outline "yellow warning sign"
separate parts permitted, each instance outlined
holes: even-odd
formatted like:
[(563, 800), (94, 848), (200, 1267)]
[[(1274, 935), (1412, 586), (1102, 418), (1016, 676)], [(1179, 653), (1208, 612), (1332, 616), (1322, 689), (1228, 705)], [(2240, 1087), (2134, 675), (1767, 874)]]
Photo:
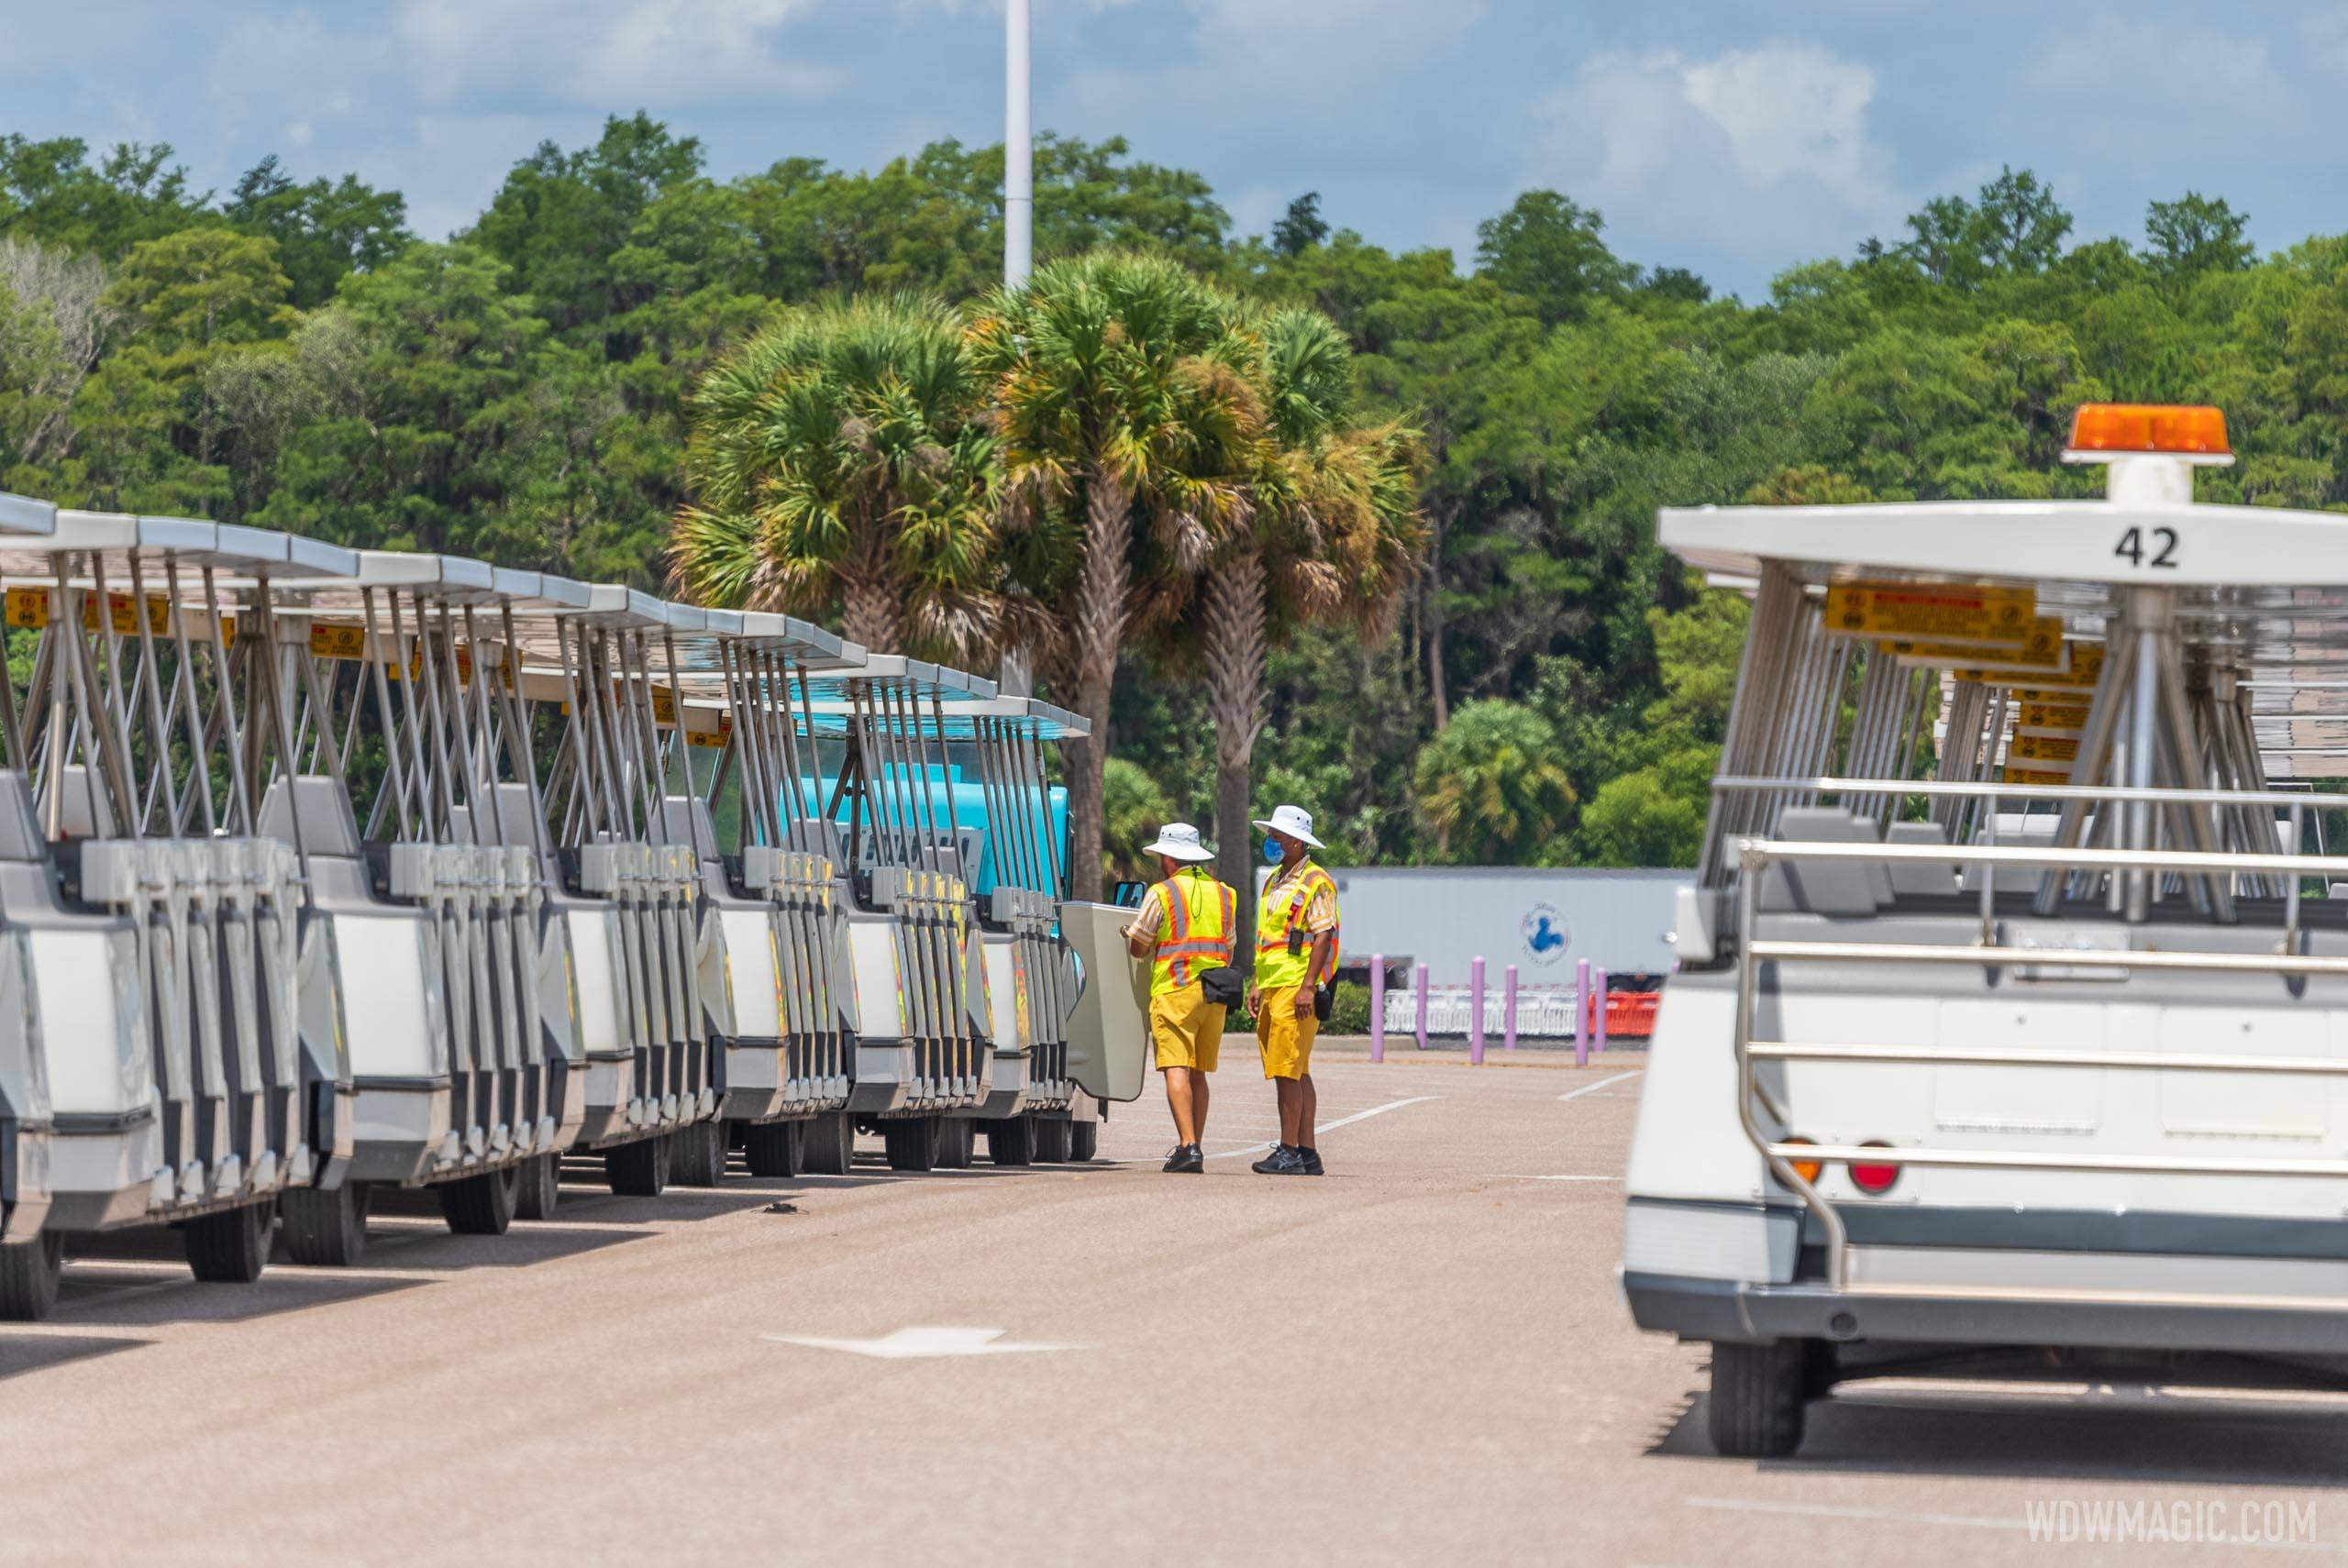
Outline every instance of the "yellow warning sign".
[(2004, 783), (2047, 786), (2066, 786), (2071, 782), (2068, 769), (2032, 768), (2006, 766), (2002, 771)]
[(2084, 730), (2089, 709), (2084, 705), (2024, 700), (2021, 704), (2017, 722), (2021, 727), (2065, 730)]
[[(2065, 646), (2061, 621), (2058, 617), (2034, 617), (2027, 623), (2021, 639), (2016, 646), (1994, 649), (1996, 665), (2024, 669), (2057, 671), (2063, 669)], [(1936, 666), (1978, 665), (1993, 651), (1981, 644), (1955, 643), (1892, 639), (1879, 645), (1900, 658)]]
[[(2067, 667), (2061, 672), (2029, 673), (2030, 687), (2018, 690), (2016, 695), (2025, 701), (2075, 699), (2078, 690), (2091, 690), (2099, 680), (2104, 659), (2104, 645), (2073, 640), (2068, 645)], [(2014, 674), (1993, 666), (1950, 669), (1954, 679), (1997, 685), (2011, 684)]]
[(309, 651), (314, 657), (348, 660), (363, 658), (368, 636), (363, 626), (313, 624), (309, 629), (308, 641)]
[(1941, 583), (1861, 582), (1831, 584), (1826, 596), (1825, 624), (1833, 631), (1853, 635), (2010, 645), (2023, 643), (2036, 616), (2035, 590)]
[(2031, 734), (2016, 735), (2009, 747), (2009, 756), (2022, 760), (2041, 762), (2069, 762), (2075, 759), (2080, 743), (2078, 735)]
[[(7, 626), (28, 629), (46, 628), (51, 617), (51, 591), (44, 587), (12, 588), (6, 591), (5, 623)], [(108, 624), (115, 635), (136, 635), (138, 626), (133, 596), (126, 593), (108, 593)], [(154, 635), (168, 635), (172, 625), (169, 600), (160, 594), (147, 597), (149, 631)], [(98, 608), (94, 597), (85, 594), (82, 598), (82, 623), (85, 631), (95, 633), (99, 628)]]

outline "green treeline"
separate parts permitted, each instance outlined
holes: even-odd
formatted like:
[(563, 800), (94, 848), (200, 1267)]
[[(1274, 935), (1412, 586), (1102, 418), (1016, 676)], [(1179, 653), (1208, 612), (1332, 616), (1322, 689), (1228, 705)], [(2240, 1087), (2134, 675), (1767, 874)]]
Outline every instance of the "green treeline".
[[(2317, 238), (2260, 259), (2225, 203), (2191, 193), (2150, 204), (2142, 238), (2078, 242), (2054, 194), (2027, 171), (1924, 205), (1900, 233), (1783, 273), (1761, 302), (1715, 298), (1698, 277), (1615, 257), (1595, 214), (1552, 192), (1530, 191), (1482, 226), (1475, 256), (1381, 250), (1298, 200), (1267, 237), (1240, 237), (1200, 176), (1133, 160), (1123, 143), (1047, 138), (1036, 152), (1038, 257), (1161, 256), (1212, 291), (1309, 343), (1316, 312), (1343, 337), (1343, 439), (1407, 440), (1422, 543), (1382, 615), (1271, 613), (1253, 795), (1308, 803), (1343, 859), (1683, 865), (1692, 856), (1743, 625), (1742, 602), (1703, 589), (1653, 546), (1654, 511), (1666, 503), (2093, 494), (2099, 476), (2058, 464), (2070, 408), (2089, 397), (2221, 404), (2242, 462), (2201, 476), (2205, 497), (2308, 507), (2348, 502), (2348, 237)], [(449, 550), (588, 578), (667, 587), (672, 527), (695, 503), (687, 458), (705, 375), (758, 334), (790, 336), (806, 310), (895, 299), (914, 334), (997, 321), (975, 373), (1010, 375), (1016, 321), (998, 310), (1000, 150), (941, 142), (869, 173), (794, 158), (728, 182), (707, 178), (700, 146), (638, 114), (581, 150), (545, 145), (517, 164), (478, 222), (446, 245), (415, 238), (401, 197), (352, 178), (298, 180), (267, 160), (226, 193), (194, 191), (166, 149), (0, 137), (0, 487), (86, 507), (206, 515), (367, 545)], [(1164, 815), (1215, 820), (1214, 679), (1178, 604), (1117, 657), (1100, 829), (1113, 867)], [(998, 506), (1002, 474), (1048, 471), (1050, 453), (1017, 408), (935, 439)], [(926, 458), (904, 471), (941, 495), (962, 469)], [(947, 594), (909, 607), (949, 628), (968, 607)], [(1253, 397), (1280, 384), (1259, 364)]]

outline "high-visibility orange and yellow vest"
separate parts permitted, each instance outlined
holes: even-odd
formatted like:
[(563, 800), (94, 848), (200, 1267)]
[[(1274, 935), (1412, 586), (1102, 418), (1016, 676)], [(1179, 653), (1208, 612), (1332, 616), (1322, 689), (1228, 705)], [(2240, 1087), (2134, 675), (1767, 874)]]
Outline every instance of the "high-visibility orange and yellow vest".
[(1208, 970), (1229, 966), (1235, 948), (1236, 903), (1235, 891), (1210, 876), (1202, 867), (1189, 867), (1157, 887), (1165, 905), (1166, 920), (1154, 956), (1151, 994), (1156, 996), (1180, 989), (1197, 981)]
[[(1255, 971), (1256, 985), (1267, 991), (1306, 984), (1309, 977), (1316, 983), (1326, 981), (1329, 974), (1308, 977), (1313, 937), (1305, 927), (1313, 900), (1325, 891), (1333, 913), (1337, 906), (1335, 884), (1326, 872), (1307, 858), (1295, 874), (1275, 886), (1268, 882), (1258, 911)], [(1327, 968), (1333, 974), (1338, 957), (1334, 933)], [(1291, 949), (1291, 933), (1299, 938)]]

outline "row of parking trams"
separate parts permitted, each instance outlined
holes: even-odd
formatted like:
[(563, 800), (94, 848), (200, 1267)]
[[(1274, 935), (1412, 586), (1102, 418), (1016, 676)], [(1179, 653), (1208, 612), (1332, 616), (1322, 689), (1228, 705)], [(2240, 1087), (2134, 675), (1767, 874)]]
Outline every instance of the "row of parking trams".
[(492, 1234), (553, 1209), (561, 1160), (597, 1155), (615, 1192), (717, 1183), (736, 1148), (759, 1176), (846, 1171), (858, 1128), (879, 1134), (898, 1170), (969, 1164), (980, 1132), (995, 1164), (1091, 1158), (1108, 1101), (1136, 1097), (1144, 1071), (1132, 975), (1109, 908), (1066, 902), (1066, 807), (1047, 749), (1086, 730), (1076, 716), (953, 669), (868, 651), (783, 614), (719, 611), (444, 555), (347, 549), (275, 532), (181, 519), (83, 513), (0, 495), (0, 559), (10, 676), (0, 683), (0, 1317), (37, 1319), (54, 1303), (68, 1237), (134, 1225), (176, 1225), (199, 1279), (256, 1278), (279, 1225), (296, 1262), (354, 1263), (376, 1187), (432, 1187), (452, 1230)]

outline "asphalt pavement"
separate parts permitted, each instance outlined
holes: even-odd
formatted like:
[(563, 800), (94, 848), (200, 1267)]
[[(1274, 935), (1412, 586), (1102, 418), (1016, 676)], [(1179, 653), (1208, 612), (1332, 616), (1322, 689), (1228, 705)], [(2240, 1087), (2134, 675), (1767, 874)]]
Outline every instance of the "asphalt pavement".
[[(1712, 1457), (1703, 1436), (1704, 1351), (1633, 1330), (1615, 1287), (1623, 1162), (1641, 1080), (1635, 1052), (1575, 1068), (1568, 1055), (1396, 1055), (1379, 1066), (1340, 1047), (1319, 1064), (1325, 1178), (1263, 1178), (1246, 1167), (1276, 1129), (1269, 1091), (1237, 1039), (1216, 1082), (1204, 1176), (1159, 1174), (1171, 1130), (1155, 1099), (1115, 1110), (1095, 1165), (892, 1175), (869, 1140), (853, 1176), (770, 1182), (737, 1172), (722, 1189), (617, 1199), (573, 1171), (558, 1218), (496, 1238), (453, 1237), (413, 1198), (378, 1209), (364, 1266), (344, 1272), (276, 1264), (253, 1286), (194, 1285), (167, 1233), (129, 1233), (74, 1259), (53, 1321), (0, 1328), (0, 1562), (237, 1564), (953, 1562), (958, 1564), (1589, 1563), (1712, 1568), (1748, 1564), (2230, 1563), (2348, 1556), (2348, 1399), (1868, 1386), (1817, 1408), (1801, 1456), (1764, 1464)], [(2136, 1540), (2088, 1544), (2089, 1529), (2129, 1528)]]

